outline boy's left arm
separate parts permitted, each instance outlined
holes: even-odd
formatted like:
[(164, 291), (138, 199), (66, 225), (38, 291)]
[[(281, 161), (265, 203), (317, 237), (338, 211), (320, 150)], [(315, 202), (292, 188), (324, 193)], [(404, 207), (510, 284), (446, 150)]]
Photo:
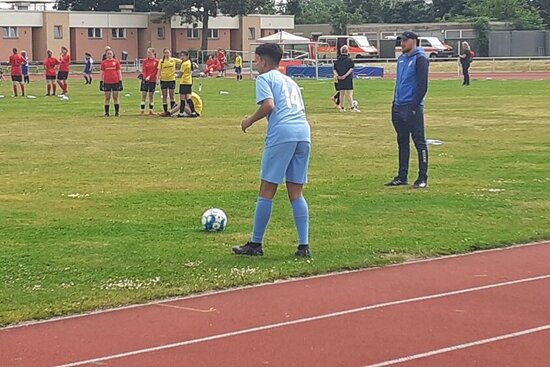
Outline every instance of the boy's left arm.
[(242, 120), (241, 125), (242, 130), (246, 133), (246, 130), (259, 120), (264, 118), (270, 114), (273, 110), (275, 106), (272, 98), (268, 98), (263, 100), (259, 108), (253, 115)]

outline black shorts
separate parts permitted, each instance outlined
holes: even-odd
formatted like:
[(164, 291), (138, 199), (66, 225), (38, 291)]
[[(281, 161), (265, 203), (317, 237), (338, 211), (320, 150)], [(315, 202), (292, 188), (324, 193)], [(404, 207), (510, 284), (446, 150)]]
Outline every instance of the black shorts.
[(156, 88), (156, 82), (143, 81), (141, 82), (140, 91), (142, 92), (146, 92), (151, 93), (155, 92)]
[(353, 90), (353, 80), (350, 76), (350, 78), (346, 78), (345, 80), (339, 80), (337, 84), (336, 89), (339, 91), (344, 90)]
[(46, 80), (55, 80), (57, 79), (55, 75), (46, 75)]
[(176, 82), (174, 81), (160, 81), (161, 89), (170, 89), (174, 90), (176, 86)]
[(235, 71), (238, 75), (239, 74), (242, 72), (242, 67), (235, 67)]
[(120, 91), (120, 83), (106, 84), (104, 82), (103, 87), (103, 91), (105, 92), (109, 92)]
[(68, 76), (69, 72), (67, 71), (58, 71), (57, 78), (57, 80), (59, 80), (63, 81), (68, 79)]
[(191, 94), (192, 92), (192, 86), (190, 83), (189, 85), (185, 84), (180, 84), (179, 89), (179, 93), (182, 94)]
[(17, 76), (11, 75), (11, 80), (14, 82), (22, 82), (23, 78), (22, 80), (22, 76)]

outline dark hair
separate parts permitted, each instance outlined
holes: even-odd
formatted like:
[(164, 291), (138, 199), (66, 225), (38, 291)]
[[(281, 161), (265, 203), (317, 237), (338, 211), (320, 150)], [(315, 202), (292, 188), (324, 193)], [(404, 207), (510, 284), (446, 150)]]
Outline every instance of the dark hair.
[(181, 51), (180, 54), (181, 55), (183, 56), (184, 55), (188, 57), (189, 57), (189, 52), (187, 51)]
[(17, 48), (13, 48), (12, 51), (14, 54), (18, 52)]
[(278, 65), (283, 56), (283, 52), (281, 48), (278, 44), (262, 44), (257, 47), (255, 53), (262, 58), (266, 58), (270, 60), (273, 64)]
[(85, 56), (90, 56), (91, 58), (91, 54), (87, 52), (86, 51)]

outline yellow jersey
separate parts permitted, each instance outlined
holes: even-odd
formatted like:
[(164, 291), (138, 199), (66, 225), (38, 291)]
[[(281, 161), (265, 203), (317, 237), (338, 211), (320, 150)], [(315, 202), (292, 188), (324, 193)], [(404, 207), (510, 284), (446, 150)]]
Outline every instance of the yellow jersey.
[(235, 63), (235, 67), (241, 67), (241, 69), (243, 65), (243, 61), (241, 56), (239, 54), (236, 58)]
[(192, 92), (191, 97), (193, 101), (196, 112), (197, 112), (200, 114), (201, 114), (203, 109), (203, 105), (202, 100), (200, 96), (194, 92)]
[(180, 63), (180, 60), (176, 58), (171, 58), (164, 60), (160, 59), (159, 65), (158, 67), (160, 71), (160, 81), (175, 81), (176, 79), (176, 66), (179, 61)]
[(181, 85), (190, 85), (193, 83), (192, 78), (192, 64), (191, 60), (185, 60), (187, 61), (182, 61), (180, 69), (181, 73), (181, 77), (180, 82)]

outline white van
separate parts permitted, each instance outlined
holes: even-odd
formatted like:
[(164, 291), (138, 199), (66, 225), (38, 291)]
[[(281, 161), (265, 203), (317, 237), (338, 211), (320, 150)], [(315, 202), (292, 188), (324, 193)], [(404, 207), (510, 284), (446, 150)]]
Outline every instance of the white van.
[(336, 58), (339, 53), (339, 49), (344, 45), (349, 46), (350, 57), (356, 59), (375, 58), (379, 56), (379, 52), (378, 49), (370, 44), (366, 36), (333, 35), (326, 36), (320, 36), (318, 40), (319, 44), (317, 49), (319, 58)]
[[(440, 41), (438, 37), (419, 37), (420, 44), (419, 47), (423, 48), (426, 54), (431, 58), (449, 58), (453, 57), (454, 52), (453, 47)], [(400, 42), (399, 38), (396, 38), (395, 57), (398, 58), (402, 54)]]

